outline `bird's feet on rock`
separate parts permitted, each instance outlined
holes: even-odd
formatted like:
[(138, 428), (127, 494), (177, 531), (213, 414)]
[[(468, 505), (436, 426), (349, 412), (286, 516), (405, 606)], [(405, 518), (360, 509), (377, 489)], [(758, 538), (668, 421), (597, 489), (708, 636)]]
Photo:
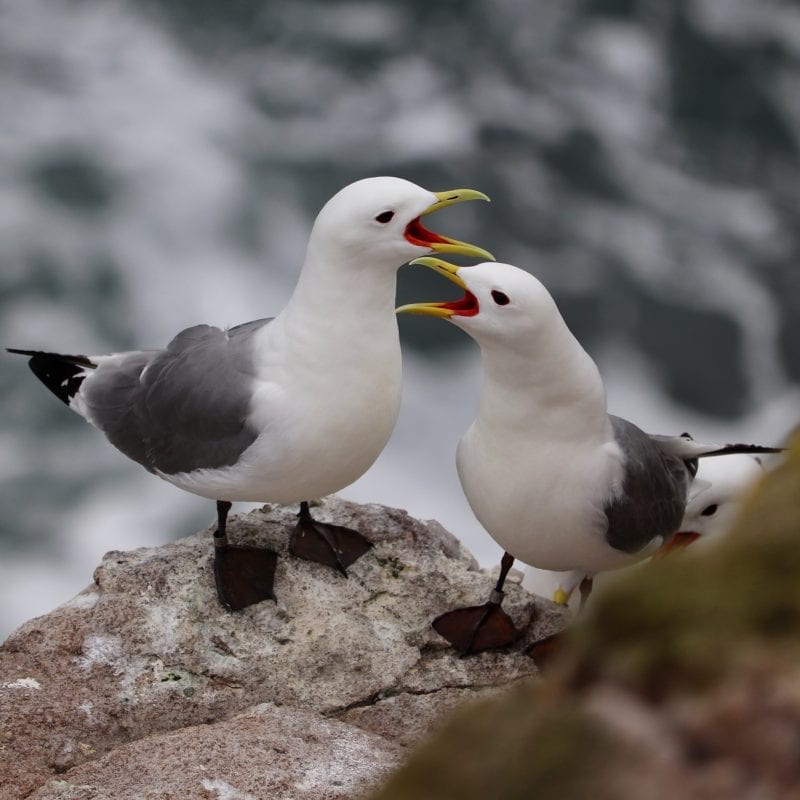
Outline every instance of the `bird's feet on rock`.
[(525, 654), (532, 658), (540, 670), (545, 669), (559, 653), (563, 647), (563, 633), (559, 632), (550, 635), (540, 640), (533, 643), (525, 650)]
[(498, 603), (490, 601), (482, 605), (457, 609), (441, 615), (432, 622), (433, 628), (456, 648), (462, 656), (478, 653), (490, 649), (499, 649), (513, 644), (520, 634), (510, 618)]
[(265, 548), (232, 545), (228, 544), (226, 536), (217, 532), (214, 539), (215, 544), (214, 575), (219, 599), (223, 606), (230, 611), (236, 611), (265, 600), (276, 600), (273, 587), (277, 558), (276, 553)]
[(320, 522), (313, 519), (306, 503), (302, 503), (297, 523), (290, 537), (289, 549), (292, 554), (303, 559), (323, 564), (337, 569), (342, 575), (347, 576), (346, 568), (374, 546), (357, 531), (346, 527)]

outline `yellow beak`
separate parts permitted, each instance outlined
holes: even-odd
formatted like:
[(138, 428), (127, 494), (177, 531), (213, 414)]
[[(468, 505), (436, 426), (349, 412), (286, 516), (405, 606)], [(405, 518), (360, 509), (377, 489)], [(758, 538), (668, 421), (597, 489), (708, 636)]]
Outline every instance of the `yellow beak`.
[[(417, 265), (426, 266), (450, 280), (461, 288), (466, 290), (466, 283), (458, 276), (459, 267), (441, 259), (429, 256), (425, 256), (411, 261), (409, 265)], [(406, 304), (396, 309), (396, 313), (404, 313), (435, 316), (445, 318), (453, 317), (454, 311), (447, 307), (448, 303), (439, 302)]]
[[(434, 252), (458, 254), (488, 260), (495, 260), (494, 256), (483, 248), (429, 231), (422, 226), (418, 218), (409, 225), (406, 231), (406, 238), (414, 244), (428, 248)], [(423, 217), (454, 204), (474, 200), (490, 201), (488, 196), (476, 190), (466, 189), (457, 189), (434, 193), (437, 199), (433, 204), (421, 212), (419, 216)]]
[(477, 190), (465, 189), (457, 189), (448, 191), (438, 192), (434, 193), (437, 198), (437, 202), (431, 205), (429, 208), (422, 212), (420, 216), (424, 216), (428, 214), (454, 204), (472, 200), (482, 200), (490, 203), (490, 198), (485, 194)]

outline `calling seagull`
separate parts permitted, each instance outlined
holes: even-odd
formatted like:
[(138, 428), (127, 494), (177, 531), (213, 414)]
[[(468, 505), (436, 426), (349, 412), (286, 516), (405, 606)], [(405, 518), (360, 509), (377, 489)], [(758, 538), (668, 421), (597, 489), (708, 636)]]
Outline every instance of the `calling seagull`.
[(492, 258), (485, 250), (427, 230), (420, 218), (459, 202), (489, 199), (479, 191), (464, 189), (433, 193), (401, 178), (376, 176), (347, 185), (326, 203), (314, 222), (297, 285), (286, 307), (275, 317), (256, 320), (226, 330), (201, 324), (179, 332), (165, 348), (92, 356), (14, 349), (9, 352), (25, 355), (33, 372), (56, 396), (102, 432), (114, 446), (149, 471), (181, 489), (217, 501), (214, 571), (219, 600), (232, 611), (272, 598), (276, 554), (268, 549), (228, 543), (226, 519), (233, 500), (301, 504), (298, 523), (291, 533), (290, 551), (297, 556), (328, 565), (346, 575), (346, 568), (372, 546), (358, 531), (315, 521), (307, 501), (340, 490), (362, 475), (382, 451), (397, 420), (401, 393), (401, 354), (394, 306), (397, 270), (403, 263), (430, 252)]

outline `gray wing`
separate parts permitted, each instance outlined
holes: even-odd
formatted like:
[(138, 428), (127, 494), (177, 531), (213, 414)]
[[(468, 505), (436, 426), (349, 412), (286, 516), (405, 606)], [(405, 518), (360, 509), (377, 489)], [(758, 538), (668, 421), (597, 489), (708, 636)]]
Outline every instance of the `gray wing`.
[(132, 353), (119, 362), (101, 363), (90, 381), (86, 382), (83, 396), (93, 421), (116, 447), (149, 470), (171, 474), (203, 468), (215, 468), (233, 465), (259, 433), (248, 423), (254, 377), (253, 334), (271, 320), (261, 319), (224, 331), (208, 325), (194, 326), (179, 333), (164, 350)]
[(626, 420), (609, 414), (617, 442), (625, 455), (625, 475), (622, 495), (613, 499), (605, 508), (608, 523), (607, 540), (612, 547), (628, 553), (635, 553), (643, 549), (656, 537), (667, 537), (678, 530), (685, 510), (690, 476), (686, 465), (681, 458), (663, 452), (648, 434)]

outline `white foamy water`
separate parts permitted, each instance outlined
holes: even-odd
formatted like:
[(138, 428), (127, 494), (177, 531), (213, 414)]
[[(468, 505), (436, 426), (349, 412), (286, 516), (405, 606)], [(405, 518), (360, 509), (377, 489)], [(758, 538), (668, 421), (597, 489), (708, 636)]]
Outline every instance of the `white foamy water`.
[[(0, 344), (88, 353), (163, 345), (181, 328), (201, 321), (225, 326), (276, 313), (291, 293), (314, 213), (330, 192), (366, 174), (400, 174), (439, 189), (462, 184), (493, 192), (493, 206), (453, 211), (438, 225), (539, 273), (551, 286), (595, 298), (612, 324), (622, 311), (613, 302), (619, 276), (636, 286), (682, 308), (713, 310), (736, 323), (751, 400), (743, 417), (720, 419), (668, 400), (663, 367), (644, 356), (637, 342), (601, 335), (591, 348), (606, 378), (611, 410), (654, 432), (691, 431), (697, 438), (778, 443), (798, 418), (800, 391), (787, 377), (776, 347), (779, 330), (775, 297), (750, 261), (786, 258), (796, 240), (758, 189), (708, 184), (662, 160), (666, 110), (660, 102), (669, 67), (658, 32), (629, 24), (569, 21), (574, 11), (544, 4), (534, 21), (506, 3), (480, 29), (447, 27), (469, 41), (462, 64), (443, 62), (436, 28), (421, 42), (414, 13), (391, 6), (280, 4), (284, 34), (221, 59), (186, 50), (163, 21), (136, 13), (134, 3), (0, 0)], [(104, 551), (159, 544), (213, 523), (214, 504), (178, 491), (128, 461), (48, 394), (18, 359), (0, 358), (5, 413), (0, 421), (0, 489), (5, 505), (0, 528), (0, 637), (24, 620), (66, 601), (87, 584)], [(406, 346), (404, 403), (395, 435), (375, 466), (342, 494), (350, 499), (402, 507), (420, 518), (435, 518), (463, 539), (484, 565), (496, 563), (500, 551), (475, 521), (460, 491), (454, 465), (455, 445), (474, 415), (481, 376), (475, 347), (423, 355)], [(630, 193), (623, 203), (573, 190), (538, 149), (556, 146), (576, 130), (589, 131), (606, 148), (600, 155)], [(538, 246), (526, 235), (530, 224), (568, 230), (558, 247)], [(704, 11), (702, 23), (728, 37), (743, 30)], [(556, 49), (566, 25), (574, 23), (576, 48), (566, 55)], [(502, 36), (517, 75), (500, 62), (491, 36)], [(77, 188), (87, 177), (99, 198), (84, 205)], [(401, 284), (414, 280), (411, 268), (400, 271)], [(761, 36), (775, 31), (758, 15)]]

